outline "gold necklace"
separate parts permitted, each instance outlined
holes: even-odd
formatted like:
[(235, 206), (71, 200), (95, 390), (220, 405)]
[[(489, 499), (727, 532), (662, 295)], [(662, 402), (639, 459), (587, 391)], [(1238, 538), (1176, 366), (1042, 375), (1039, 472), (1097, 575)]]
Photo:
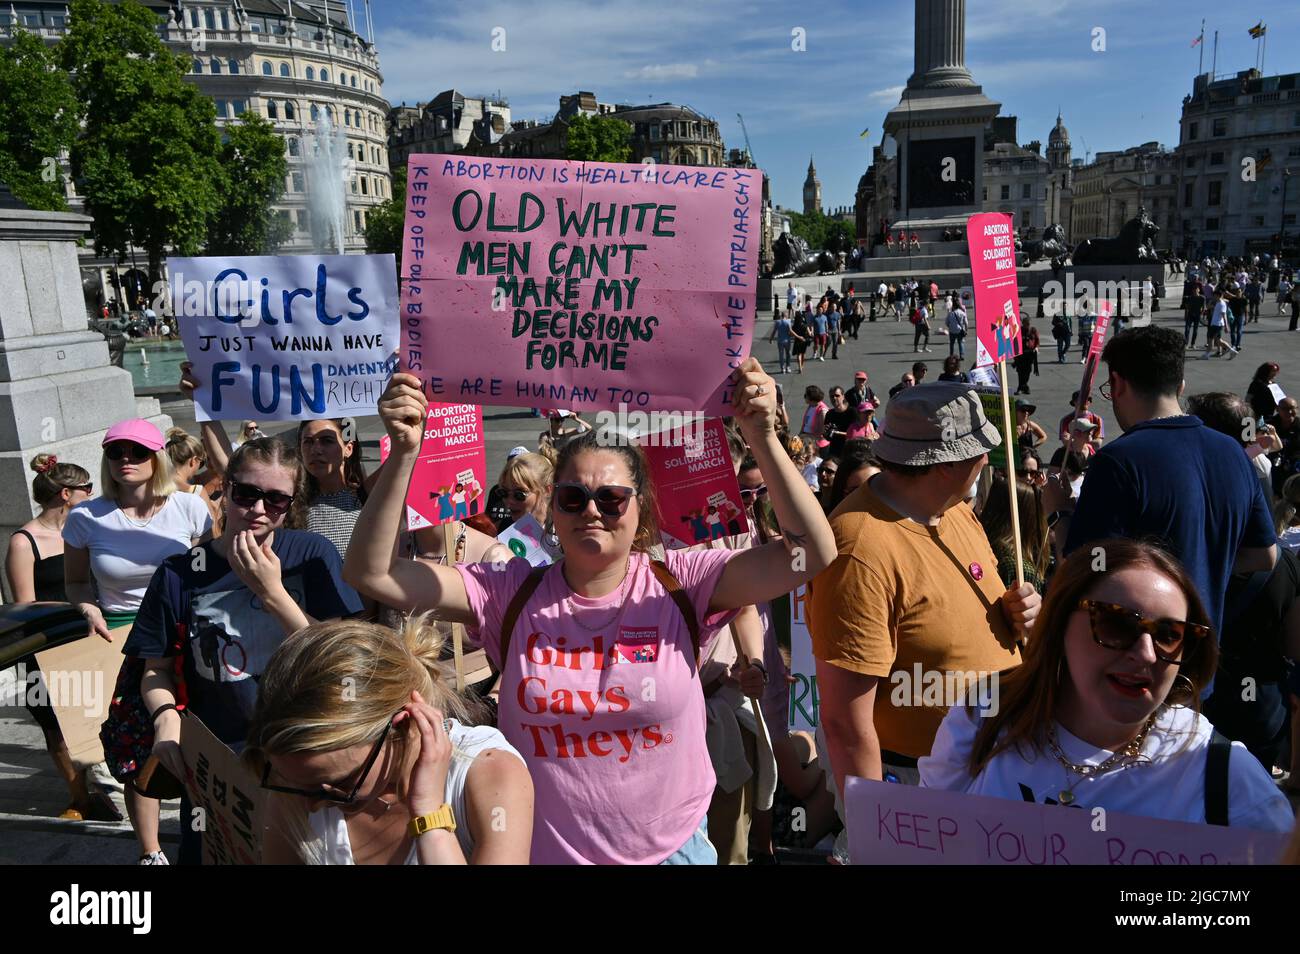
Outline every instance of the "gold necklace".
[[(1052, 754), (1067, 771), (1066, 787), (1058, 793), (1058, 802), (1063, 805), (1071, 805), (1076, 799), (1073, 789), (1084, 780), (1098, 777), (1115, 769), (1148, 763), (1149, 759), (1141, 758), (1141, 749), (1160, 712), (1156, 711), (1147, 721), (1134, 739), (1097, 765), (1072, 763), (1065, 755), (1057, 738), (1055, 721), (1048, 727), (1047, 741)], [(1078, 781), (1070, 783), (1069, 774), (1079, 775)]]
[(570, 618), (580, 627), (590, 632), (599, 633), (606, 630), (620, 619), (626, 605), (626, 598), (622, 594), (630, 579), (630, 566), (631, 554), (629, 554), (624, 578), (616, 592), (622, 596), (618, 601), (614, 614), (607, 620), (594, 627), (587, 625), (578, 618), (577, 609), (569, 597), (565, 597), (564, 601), (569, 611)]

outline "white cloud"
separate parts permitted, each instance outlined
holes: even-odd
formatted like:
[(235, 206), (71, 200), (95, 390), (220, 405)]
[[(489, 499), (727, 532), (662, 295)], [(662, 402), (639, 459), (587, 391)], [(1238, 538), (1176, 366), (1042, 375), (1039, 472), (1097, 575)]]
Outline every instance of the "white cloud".
[(689, 79), (696, 78), (699, 74), (699, 65), (694, 63), (649, 64), (638, 69), (624, 71), (623, 77), (627, 79), (647, 80)]
[(902, 85), (897, 85), (873, 91), (866, 97), (873, 102), (897, 102), (905, 87)]

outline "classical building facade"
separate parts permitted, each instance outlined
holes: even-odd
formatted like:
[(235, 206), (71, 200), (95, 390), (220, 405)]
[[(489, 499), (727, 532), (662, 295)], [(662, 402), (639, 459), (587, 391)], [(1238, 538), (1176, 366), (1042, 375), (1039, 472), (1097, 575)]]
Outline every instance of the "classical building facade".
[(1161, 230), (1156, 242), (1158, 248), (1169, 249), (1175, 244), (1176, 221), (1177, 161), (1175, 154), (1155, 141), (1121, 151), (1099, 152), (1091, 163), (1075, 168), (1073, 180), (1073, 217), (1072, 240), (1076, 243), (1086, 239), (1113, 236), (1143, 206), (1151, 219)]
[(1012, 142), (996, 142), (984, 152), (983, 163), (982, 211), (1006, 212), (1012, 215), (1015, 228), (1022, 230), (1041, 230), (1046, 224), (1046, 205), (1049, 161), (1040, 154), (1041, 143), (1036, 141), (1022, 147)]
[(1253, 68), (1219, 80), (1206, 73), (1195, 79), (1192, 93), (1183, 100), (1179, 142), (1176, 152), (1178, 175), (1175, 248), (1193, 257), (1209, 254), (1243, 255), (1275, 251), (1282, 233), (1286, 233), (1288, 246), (1294, 249), (1300, 236), (1295, 213), (1300, 210), (1300, 188), (1289, 184), (1300, 169), (1300, 73), (1265, 76)]
[[(189, 80), (214, 101), (219, 127), (251, 112), (266, 118), (284, 139), (289, 168), (283, 197), (274, 208), (293, 228), (280, 253), (302, 253), (333, 247), (338, 239), (322, 222), (312, 222), (312, 190), (337, 188), (344, 191), (343, 246), (348, 253), (365, 252), (364, 227), (368, 211), (392, 196), (385, 118), (390, 108), (382, 93), (383, 78), (376, 49), (349, 16), (347, 3), (317, 0), (199, 0), (141, 0), (159, 16), (159, 35), (171, 50), (191, 60)], [(0, 43), (6, 43), (17, 29), (28, 30), (54, 43), (68, 30), (68, 15), (64, 0), (16, 0), (0, 9)], [(319, 124), (327, 122), (341, 133), (346, 153), (338, 182), (312, 182), (311, 165)]]
[(650, 159), (664, 164), (722, 167), (725, 163), (727, 154), (718, 123), (686, 106), (667, 103), (642, 106), (600, 103), (590, 91), (560, 97), (560, 108), (550, 122), (516, 121), (488, 154), (511, 157), (564, 158), (567, 153), (567, 131), (571, 120), (580, 113), (590, 116), (611, 116), (627, 123), (633, 128), (629, 142), (632, 148), (631, 163)]
[(500, 96), (479, 98), (467, 97), (453, 89), (440, 93), (429, 102), (410, 107), (403, 104), (390, 110), (387, 117), (388, 159), (392, 167), (401, 168), (412, 154), (462, 152), (473, 155), (489, 155), (510, 129), (511, 121), (509, 102)]

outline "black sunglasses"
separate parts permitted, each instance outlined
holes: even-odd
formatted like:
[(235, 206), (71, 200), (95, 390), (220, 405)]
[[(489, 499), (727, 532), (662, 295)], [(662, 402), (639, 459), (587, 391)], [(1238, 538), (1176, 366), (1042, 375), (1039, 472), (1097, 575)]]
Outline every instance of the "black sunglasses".
[(120, 441), (109, 445), (105, 450), (105, 455), (110, 461), (119, 462), (125, 457), (134, 462), (142, 462), (151, 458), (154, 453), (140, 444), (127, 441)]
[(554, 505), (567, 514), (578, 514), (586, 510), (589, 501), (594, 499), (598, 510), (602, 515), (616, 517), (625, 514), (630, 499), (637, 495), (634, 488), (616, 485), (607, 485), (591, 490), (581, 483), (571, 482), (556, 483), (553, 498)]
[(321, 788), (314, 791), (304, 790), (290, 787), (274, 785), (269, 782), (271, 767), (269, 760), (265, 764), (261, 782), (261, 788), (280, 793), (296, 795), (312, 799), (319, 799), (341, 804), (351, 804), (355, 802), (361, 786), (378, 758), (387, 737), (393, 726), (393, 722), (391, 718), (363, 765), (350, 793), (345, 796), (340, 794), (343, 785), (322, 784)]
[(505, 498), (512, 499), (517, 502), (522, 503), (526, 501), (531, 492), (517, 489), (505, 491)]
[(1079, 601), (1078, 608), (1089, 612), (1093, 640), (1102, 647), (1119, 651), (1129, 651), (1143, 633), (1151, 633), (1156, 657), (1167, 663), (1181, 665), (1181, 654), (1185, 637), (1190, 636), (1196, 640), (1208, 638), (1212, 632), (1209, 626), (1180, 620), (1143, 618), (1139, 613), (1121, 605), (1085, 599)]
[(93, 493), (94, 484), (92, 483), (74, 486), (68, 489), (82, 491), (89, 495)]
[(287, 511), (293, 502), (295, 496), (276, 491), (267, 491), (248, 483), (233, 482), (230, 489), (230, 499), (240, 507), (251, 508), (260, 500), (264, 501), (267, 512), (282, 513)]

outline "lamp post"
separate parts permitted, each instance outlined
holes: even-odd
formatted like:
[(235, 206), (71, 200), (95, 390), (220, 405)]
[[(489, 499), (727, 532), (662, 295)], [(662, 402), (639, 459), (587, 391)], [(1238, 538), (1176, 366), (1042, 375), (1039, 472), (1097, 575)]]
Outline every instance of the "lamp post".
[(1276, 256), (1280, 263), (1285, 247), (1286, 208), (1289, 183), (1293, 175), (1289, 168), (1284, 168), (1282, 172), (1283, 176), (1283, 191), (1281, 207), (1281, 220), (1279, 234), (1279, 246), (1277, 250)]

